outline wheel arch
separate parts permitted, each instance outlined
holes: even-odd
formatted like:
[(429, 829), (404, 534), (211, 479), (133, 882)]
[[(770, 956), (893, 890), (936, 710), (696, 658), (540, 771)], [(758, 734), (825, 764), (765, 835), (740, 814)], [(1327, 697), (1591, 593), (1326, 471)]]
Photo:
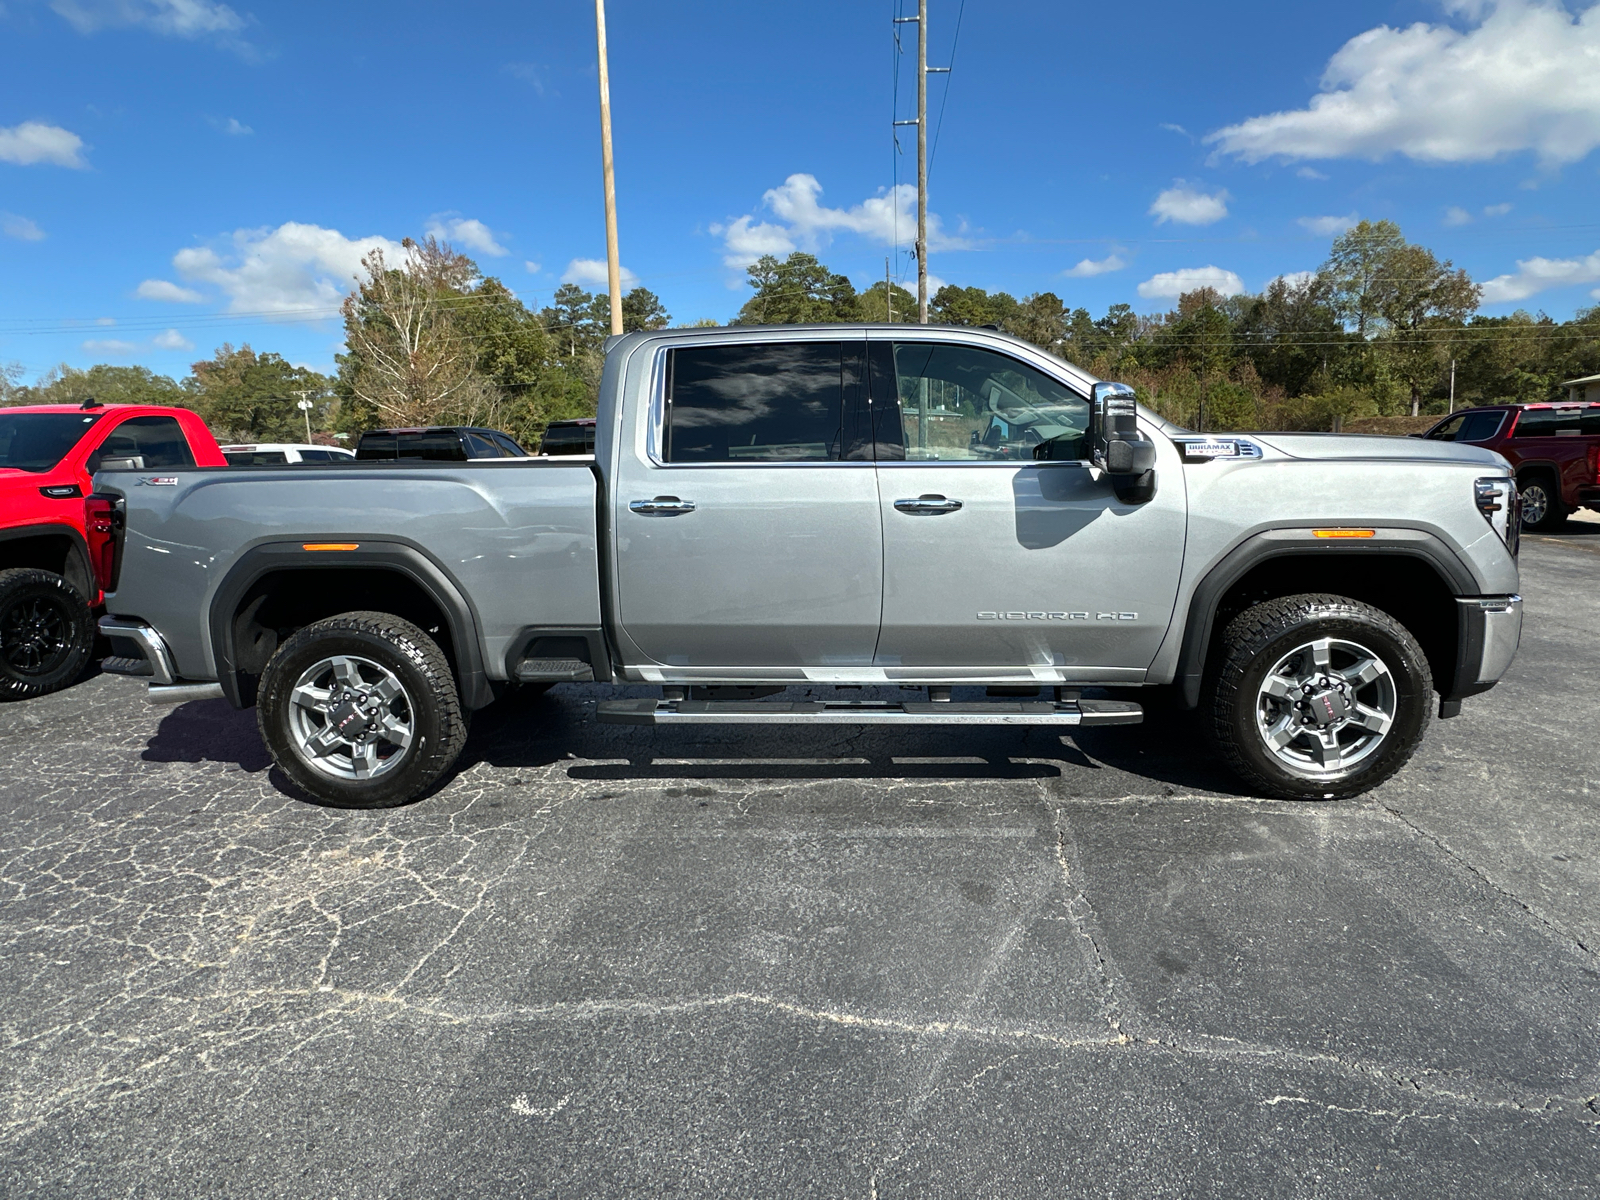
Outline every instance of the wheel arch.
[(1397, 536), (1352, 544), (1342, 539), (1336, 543), (1316, 539), (1308, 529), (1260, 533), (1235, 548), (1203, 577), (1191, 596), (1176, 672), (1182, 707), (1196, 708), (1220, 627), (1246, 606), (1279, 596), (1309, 592), (1330, 592), (1375, 605), (1404, 624), (1423, 647), (1440, 694), (1449, 694), (1457, 670), (1458, 620), (1455, 598), (1481, 590), (1469, 569), (1443, 541), (1422, 530), (1383, 531)]
[(298, 542), (261, 544), (242, 554), (214, 593), (207, 624), (218, 678), (226, 698), (239, 709), (253, 705), (260, 672), (281, 641), (299, 628), (337, 613), (361, 610), (383, 612), (414, 622), (437, 640), (451, 667), (464, 706), (480, 708), (495, 698), (484, 668), (478, 620), (463, 591), (438, 564), (414, 547), (400, 543), (363, 543), (355, 550), (309, 552)]
[(90, 565), (87, 543), (81, 532), (71, 526), (62, 524), (47, 524), (0, 530), (0, 569), (23, 567), (41, 569), (60, 575), (75, 587), (92, 608), (98, 598), (99, 590)]

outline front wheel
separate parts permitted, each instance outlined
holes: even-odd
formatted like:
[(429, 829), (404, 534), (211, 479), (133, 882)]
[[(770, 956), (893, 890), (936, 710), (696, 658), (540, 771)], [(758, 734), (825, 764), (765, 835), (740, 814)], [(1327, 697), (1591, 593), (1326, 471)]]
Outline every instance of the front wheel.
[(1391, 616), (1374, 607), (1339, 596), (1309, 594), (1281, 598), (1252, 607), (1233, 619), (1222, 634), (1222, 662), (1208, 682), (1209, 729), (1220, 754), (1246, 783), (1269, 795), (1286, 799), (1336, 799), (1361, 794), (1389, 778), (1409, 760), (1429, 724), (1433, 684), (1426, 657), (1410, 632)]
[(64, 577), (49, 571), (27, 568), (0, 570), (0, 700), (24, 699), (59, 691), (74, 682), (82, 672), (93, 650), (95, 626), (86, 600)]
[(1546, 474), (1535, 474), (1521, 481), (1519, 488), (1522, 502), (1522, 525), (1526, 531), (1547, 532), (1559, 529), (1563, 526), (1568, 514), (1552, 481)]
[(383, 808), (404, 804), (424, 794), (455, 762), (467, 737), (467, 722), (449, 666), (440, 648), (417, 625), (378, 612), (351, 612), (316, 622), (293, 634), (265, 666), (258, 691), (258, 727), (276, 765), (305, 792), (332, 807)]

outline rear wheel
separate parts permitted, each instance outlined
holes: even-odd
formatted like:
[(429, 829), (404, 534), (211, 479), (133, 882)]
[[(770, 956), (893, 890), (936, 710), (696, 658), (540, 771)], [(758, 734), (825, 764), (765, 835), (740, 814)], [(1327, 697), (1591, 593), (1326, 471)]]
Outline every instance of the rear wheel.
[(384, 613), (353, 612), (319, 621), (296, 632), (272, 657), (262, 674), (258, 695), (258, 728), (276, 764), (299, 788), (328, 805), (351, 808), (386, 808), (419, 798), (453, 765), (466, 739), (467, 723), (448, 664), (440, 648), (418, 626)]
[(1236, 616), (1223, 633), (1223, 660), (1208, 682), (1209, 731), (1222, 756), (1251, 787), (1284, 799), (1331, 799), (1359, 795), (1389, 778), (1407, 762), (1420, 741), (1430, 715), (1432, 683), (1427, 660), (1410, 632), (1387, 614), (1371, 606), (1333, 595), (1298, 595), (1262, 603)]
[(40, 569), (17, 568), (0, 571), (0, 700), (23, 699), (55, 692), (75, 682), (87, 664), (93, 648), (95, 629), (89, 607), (80, 593), (60, 575)]
[(1523, 477), (1519, 482), (1522, 504), (1522, 523), (1525, 530), (1545, 532), (1561, 529), (1565, 522), (1568, 514), (1553, 480), (1548, 474), (1540, 472)]

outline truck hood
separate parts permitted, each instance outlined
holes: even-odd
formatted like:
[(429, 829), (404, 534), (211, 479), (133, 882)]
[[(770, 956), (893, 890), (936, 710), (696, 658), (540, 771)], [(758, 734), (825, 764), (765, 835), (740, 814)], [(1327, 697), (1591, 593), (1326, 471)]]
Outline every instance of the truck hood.
[(1509, 468), (1506, 460), (1496, 452), (1480, 447), (1449, 442), (1370, 434), (1294, 433), (1270, 432), (1241, 435), (1290, 457), (1309, 460), (1383, 459), (1390, 460), (1441, 460), (1459, 463), (1477, 463), (1489, 467)]

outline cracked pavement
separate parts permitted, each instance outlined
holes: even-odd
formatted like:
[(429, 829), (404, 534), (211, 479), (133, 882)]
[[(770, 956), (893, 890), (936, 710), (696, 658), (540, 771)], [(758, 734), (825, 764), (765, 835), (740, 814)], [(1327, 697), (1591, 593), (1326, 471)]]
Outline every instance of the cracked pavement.
[(645, 729), (592, 724), (593, 689), (569, 686), (479, 712), (458, 776), (418, 805), (373, 814), (322, 809), (293, 799), (261, 748), (252, 716), (215, 701), (154, 710), (135, 681), (99, 676), (57, 696), (0, 707), (0, 1195), (23, 1196), (479, 1197), (678, 1196), (1293, 1197), (1600, 1196), (1600, 766), (1593, 681), (1600, 672), (1600, 524), (1572, 524), (1570, 532), (1524, 542), (1524, 644), (1508, 681), (1432, 731), (1399, 778), (1355, 802), (1291, 805), (1242, 795), (1183, 720), (1063, 736), (1047, 730)]

